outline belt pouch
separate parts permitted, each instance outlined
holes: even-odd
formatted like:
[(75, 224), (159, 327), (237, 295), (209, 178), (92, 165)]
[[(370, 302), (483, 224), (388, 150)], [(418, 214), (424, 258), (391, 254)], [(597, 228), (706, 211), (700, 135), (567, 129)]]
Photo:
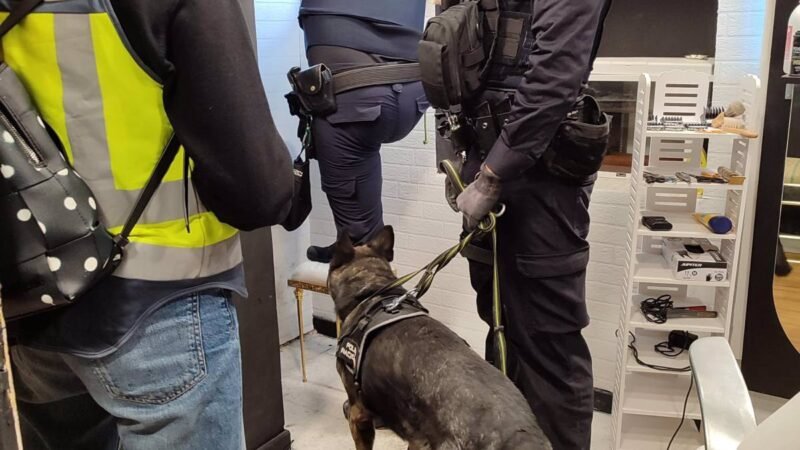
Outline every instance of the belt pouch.
[(489, 102), (482, 102), (475, 110), (474, 129), (476, 137), (476, 144), (481, 154), (481, 160), (486, 156), (493, 146), (499, 135), (499, 134)]
[(293, 90), (306, 112), (316, 117), (323, 117), (336, 112), (337, 108), (334, 88), (332, 71), (325, 64), (319, 64), (302, 71), (299, 67), (293, 68), (288, 74), (288, 78)]

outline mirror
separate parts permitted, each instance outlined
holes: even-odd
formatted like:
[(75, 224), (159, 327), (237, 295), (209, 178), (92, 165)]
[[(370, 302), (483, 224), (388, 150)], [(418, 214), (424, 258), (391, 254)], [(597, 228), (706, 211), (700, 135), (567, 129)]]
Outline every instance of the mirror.
[(800, 148), (790, 148), (784, 175), (784, 187), (782, 201), (779, 238), (776, 259), (774, 284), (773, 289), (776, 309), (782, 325), (789, 339), (800, 353)]

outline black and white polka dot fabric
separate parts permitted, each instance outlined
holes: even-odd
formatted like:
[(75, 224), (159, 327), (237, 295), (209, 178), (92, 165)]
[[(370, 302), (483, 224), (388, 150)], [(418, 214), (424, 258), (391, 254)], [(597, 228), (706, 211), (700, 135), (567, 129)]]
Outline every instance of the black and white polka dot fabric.
[(45, 123), (35, 109), (26, 91), (13, 72), (4, 63), (0, 68), (0, 234), (0, 281), (2, 285), (3, 309), (7, 319), (13, 319), (70, 303), (116, 267), (123, 258), (112, 237), (100, 223), (98, 205), (89, 188), (65, 160), (49, 133)]

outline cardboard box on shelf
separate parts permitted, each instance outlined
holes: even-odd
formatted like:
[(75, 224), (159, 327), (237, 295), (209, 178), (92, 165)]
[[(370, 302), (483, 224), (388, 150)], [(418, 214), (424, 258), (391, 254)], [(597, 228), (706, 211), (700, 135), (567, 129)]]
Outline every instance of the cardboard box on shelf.
[(672, 271), (673, 277), (680, 280), (693, 281), (722, 282), (726, 280), (728, 275), (728, 263), (719, 252), (718, 248), (707, 239), (677, 238), (664, 238), (662, 254)]

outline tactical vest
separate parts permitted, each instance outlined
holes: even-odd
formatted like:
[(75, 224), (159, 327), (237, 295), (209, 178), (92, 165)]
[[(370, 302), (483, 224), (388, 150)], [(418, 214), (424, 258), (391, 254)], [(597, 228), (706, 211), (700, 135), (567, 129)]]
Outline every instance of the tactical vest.
[[(498, 0), (500, 12), (499, 31), (495, 52), (489, 67), (486, 81), (488, 88), (514, 89), (518, 86), (522, 76), (529, 68), (529, 57), (533, 49), (535, 40), (531, 28), (533, 13), (534, 0)], [(494, 36), (486, 36), (488, 40)]]
[[(154, 168), (168, 141), (174, 132), (163, 106), (163, 86), (159, 77), (143, 64), (131, 47), (108, 0), (64, 0), (44, 3), (2, 40), (6, 61), (22, 81), (47, 124), (58, 138), (69, 161), (91, 188), (101, 210), (103, 222), (114, 235), (119, 232)], [(222, 223), (192, 194), (185, 198), (186, 188), (191, 194), (193, 187), (189, 175), (183, 166), (184, 156), (181, 150), (131, 236), (124, 261), (113, 274), (123, 278), (156, 281), (184, 280), (210, 276), (235, 268), (242, 260), (237, 230)], [(0, 21), (8, 16), (10, 0), (0, 0)]]

